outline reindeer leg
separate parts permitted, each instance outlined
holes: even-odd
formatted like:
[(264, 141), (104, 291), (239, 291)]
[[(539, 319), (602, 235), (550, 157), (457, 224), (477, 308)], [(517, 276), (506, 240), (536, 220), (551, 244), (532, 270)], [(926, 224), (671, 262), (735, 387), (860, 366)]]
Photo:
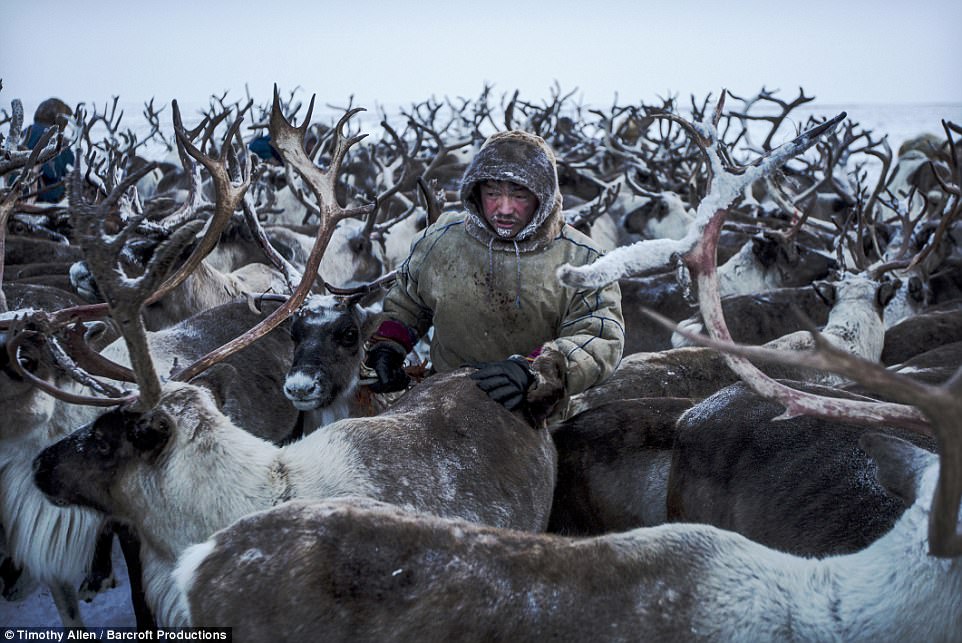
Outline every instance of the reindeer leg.
[(127, 568), (130, 585), (130, 595), (138, 631), (153, 631), (157, 626), (149, 606), (146, 601), (143, 582), (143, 571), (140, 556), (140, 540), (136, 533), (125, 525), (115, 523), (115, 528)]
[(114, 529), (111, 521), (105, 521), (102, 525), (98, 535), (90, 570), (81, 585), (79, 591), (79, 598), (89, 603), (98, 593), (118, 586), (113, 571), (111, 557)]
[(24, 573), (23, 569), (15, 564), (12, 558), (4, 555), (0, 561), (0, 595), (5, 600), (13, 602), (21, 600), (27, 596), (34, 588), (34, 584), (30, 580), (29, 575)]
[(64, 628), (75, 628), (86, 629), (80, 613), (78, 596), (76, 590), (68, 584), (61, 583), (48, 586), (62, 622)]

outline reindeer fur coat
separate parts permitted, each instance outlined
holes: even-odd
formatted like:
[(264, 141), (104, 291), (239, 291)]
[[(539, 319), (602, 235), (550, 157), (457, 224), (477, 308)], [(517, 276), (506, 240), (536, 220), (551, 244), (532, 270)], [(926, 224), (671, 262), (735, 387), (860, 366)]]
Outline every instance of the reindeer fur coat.
[[(445, 372), (467, 364), (500, 360), (514, 354), (537, 356), (545, 348), (557, 349), (565, 356), (565, 393), (572, 396), (605, 379), (619, 363), (625, 343), (619, 284), (615, 283), (600, 289), (572, 289), (561, 286), (554, 273), (564, 263), (578, 266), (592, 263), (603, 253), (592, 240), (564, 223), (554, 154), (541, 138), (521, 131), (497, 133), (487, 140), (462, 178), (461, 195), (466, 211), (444, 215), (413, 242), (410, 254), (399, 270), (397, 282), (383, 302), (386, 316), (407, 326), (415, 340), (434, 326), (430, 357), (435, 371)], [(525, 186), (539, 198), (539, 205), (530, 223), (512, 239), (501, 239), (485, 222), (477, 196), (477, 185), (488, 179), (511, 181)]]

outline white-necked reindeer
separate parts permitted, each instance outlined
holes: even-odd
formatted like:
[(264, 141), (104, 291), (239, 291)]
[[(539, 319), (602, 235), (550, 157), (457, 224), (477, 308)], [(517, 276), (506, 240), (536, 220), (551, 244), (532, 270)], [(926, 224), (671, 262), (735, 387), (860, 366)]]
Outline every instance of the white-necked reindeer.
[[(4, 526), (7, 555), (16, 566), (49, 588), (64, 627), (82, 627), (77, 592), (89, 571), (103, 517), (87, 509), (77, 507), (61, 508), (50, 505), (32, 482), (32, 473), (29, 463), (42, 449), (69, 433), (73, 428), (94, 418), (99, 410), (67, 403), (49, 396), (17, 373), (7, 359), (7, 345), (3, 341), (3, 368), (0, 372), (0, 402), (4, 408), (3, 419), (0, 423), (0, 523)], [(83, 388), (71, 379), (42, 348), (29, 343), (21, 349), (23, 361), (29, 362), (37, 377), (78, 394)]]
[[(3, 390), (9, 412), (4, 417), (2, 460), (2, 517), (11, 559), (49, 586), (65, 626), (83, 627), (77, 603), (78, 590), (91, 563), (105, 517), (86, 508), (55, 506), (47, 501), (32, 482), (33, 476), (29, 463), (41, 450), (103, 412), (103, 404), (114, 405), (113, 401), (82, 396), (85, 386), (94, 380), (70, 363), (56, 341), (57, 329), (77, 320), (100, 319), (108, 314), (108, 306), (77, 306), (78, 301), (59, 301), (53, 306), (38, 304), (32, 314), (19, 315), (20, 321), (9, 327), (2, 354), (11, 356), (9, 363), (4, 359)], [(68, 185), (72, 209), (103, 222), (116, 217), (116, 210), (130, 187), (142, 176), (142, 172), (129, 175), (102, 199), (88, 200), (86, 183), (77, 167)], [(200, 160), (209, 166), (219, 197), (214, 219), (228, 219), (245, 188), (230, 183), (224, 155), (219, 159), (204, 156)], [(186, 335), (202, 342), (205, 335), (197, 325), (184, 329), (178, 339), (169, 332), (164, 340), (174, 351), (169, 354), (169, 360), (190, 359), (192, 354), (182, 350)], [(179, 246), (168, 245), (168, 262), (196, 229), (187, 228), (175, 234)], [(38, 328), (23, 326), (24, 317), (38, 316)], [(229, 333), (230, 319), (219, 321), (218, 330)], [(123, 395), (111, 385), (100, 385), (101, 390)], [(124, 369), (101, 374), (113, 378)], [(284, 421), (275, 416), (272, 421), (276, 427)], [(46, 392), (57, 391), (58, 397), (48, 396)], [(284, 352), (277, 346), (271, 347), (276, 353)], [(48, 332), (51, 336), (45, 342), (41, 340)], [(232, 128), (239, 128), (240, 116)], [(132, 590), (139, 580), (132, 578)]]
[[(160, 624), (181, 625), (187, 622), (171, 582), (171, 570), (182, 550), (244, 515), (293, 498), (321, 498), (343, 495), (369, 495), (418, 510), (501, 526), (536, 531), (546, 526), (554, 478), (555, 453), (548, 433), (490, 399), (463, 370), (426, 380), (379, 417), (343, 420), (284, 447), (276, 447), (238, 428), (218, 409), (215, 392), (186, 382), (216, 361), (249, 344), (296, 309), (314, 281), (304, 277), (290, 300), (248, 333), (175, 373), (169, 382), (161, 386), (146, 348), (138, 310), (159, 278), (150, 270), (136, 280), (121, 280), (114, 272), (117, 248), (95, 241), (86, 249), (93, 268), (112, 305), (112, 314), (124, 330), (140, 388), (137, 404), (112, 411), (43, 451), (34, 461), (34, 481), (54, 502), (94, 508), (133, 525), (142, 538), (147, 599)], [(313, 275), (335, 221), (353, 214), (330, 200), (338, 165), (353, 141), (339, 137), (335, 159), (324, 173), (306, 159), (302, 147), (304, 128), (292, 128), (278, 109), (276, 95), (271, 129), (275, 147), (309, 179), (324, 213), (316, 247), (304, 274)]]

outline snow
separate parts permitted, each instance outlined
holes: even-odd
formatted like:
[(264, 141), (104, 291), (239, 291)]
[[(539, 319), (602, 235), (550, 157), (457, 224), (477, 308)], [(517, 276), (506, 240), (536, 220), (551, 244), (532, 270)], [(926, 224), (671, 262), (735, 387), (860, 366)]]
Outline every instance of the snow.
[[(129, 584), (126, 567), (119, 546), (115, 541), (113, 555), (114, 575), (117, 581), (117, 586), (98, 595), (90, 603), (81, 601), (80, 606), (82, 617), (87, 627), (135, 627), (135, 622), (129, 596)], [(58, 627), (62, 624), (49, 590), (41, 586), (19, 602), (10, 602), (0, 599), (0, 629), (11, 627)]]

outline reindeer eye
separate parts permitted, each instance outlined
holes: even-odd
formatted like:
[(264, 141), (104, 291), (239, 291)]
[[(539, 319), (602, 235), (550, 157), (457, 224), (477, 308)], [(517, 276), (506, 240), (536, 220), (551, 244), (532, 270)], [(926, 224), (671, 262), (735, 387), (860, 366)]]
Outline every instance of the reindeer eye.
[(356, 344), (358, 340), (358, 332), (356, 328), (350, 327), (337, 334), (337, 339), (339, 343), (345, 346), (352, 346)]
[(92, 445), (95, 451), (98, 455), (105, 456), (109, 454), (112, 450), (111, 444), (105, 439), (103, 435), (96, 431), (93, 435)]

